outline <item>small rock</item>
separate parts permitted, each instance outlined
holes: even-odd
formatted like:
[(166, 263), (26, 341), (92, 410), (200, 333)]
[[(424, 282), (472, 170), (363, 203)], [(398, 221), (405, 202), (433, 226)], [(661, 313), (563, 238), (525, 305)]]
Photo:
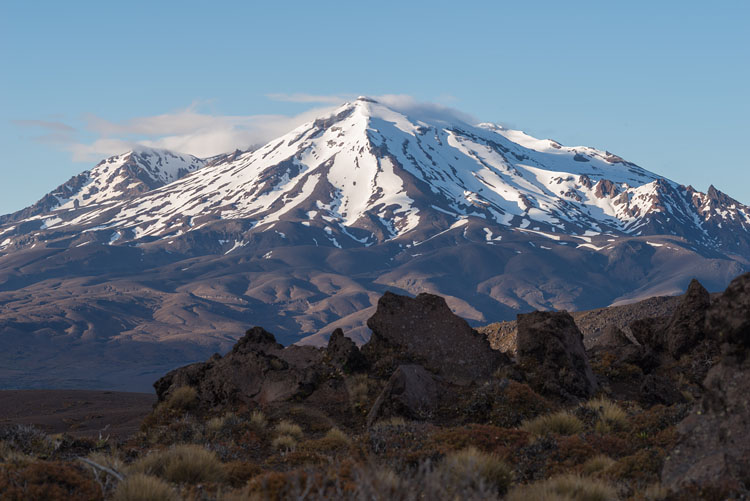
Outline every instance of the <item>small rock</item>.
[(421, 366), (417, 365), (401, 365), (395, 371), (373, 405), (367, 417), (367, 426), (371, 426), (376, 420), (393, 416), (402, 416), (410, 419), (421, 420), (430, 419), (437, 408), (440, 394), (441, 380)]

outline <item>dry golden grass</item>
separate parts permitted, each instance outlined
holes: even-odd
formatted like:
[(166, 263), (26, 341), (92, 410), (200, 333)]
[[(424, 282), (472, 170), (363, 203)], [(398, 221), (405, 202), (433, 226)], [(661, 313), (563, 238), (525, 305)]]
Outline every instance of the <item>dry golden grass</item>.
[(132, 471), (158, 476), (171, 482), (182, 483), (220, 482), (224, 476), (224, 470), (221, 463), (215, 453), (196, 445), (178, 445), (172, 448), (149, 454), (139, 460), (131, 467)]
[(291, 451), (295, 449), (297, 445), (297, 440), (293, 436), (289, 435), (280, 435), (273, 439), (271, 446), (275, 449), (283, 451)]
[(596, 412), (598, 416), (598, 420), (595, 426), (596, 431), (603, 434), (610, 433), (614, 431), (620, 431), (626, 428), (628, 422), (627, 415), (624, 410), (615, 403), (605, 398), (600, 398), (591, 400), (585, 404), (586, 407)]
[(300, 426), (290, 421), (286, 420), (282, 420), (275, 426), (274, 430), (277, 436), (287, 435), (293, 437), (298, 440), (303, 437), (303, 432)]
[(174, 390), (174, 391), (167, 401), (167, 406), (171, 409), (179, 411), (184, 411), (192, 409), (197, 404), (198, 398), (197, 390), (194, 387), (184, 386)]
[(505, 499), (509, 501), (609, 501), (617, 499), (617, 492), (615, 488), (600, 480), (568, 474), (554, 477), (526, 485), (515, 487), (510, 491)]
[(543, 436), (548, 434), (569, 435), (577, 434), (583, 431), (585, 425), (575, 416), (567, 411), (560, 411), (555, 413), (545, 415), (529, 420), (523, 422), (520, 428), (525, 431), (534, 436)]
[(165, 482), (159, 478), (143, 474), (134, 474), (119, 483), (112, 498), (113, 501), (178, 501), (179, 497), (173, 489)]
[(266, 430), (267, 426), (267, 420), (263, 412), (259, 411), (253, 411), (250, 417), (249, 422), (250, 427), (254, 429), (257, 432), (262, 432)]
[(501, 493), (507, 491), (512, 479), (511, 468), (495, 454), (489, 454), (472, 447), (448, 454), (438, 467), (451, 479), (450, 483), (458, 485), (478, 486), (482, 483)]
[(617, 462), (606, 455), (600, 454), (587, 460), (582, 467), (582, 474), (589, 476), (596, 475), (605, 471)]

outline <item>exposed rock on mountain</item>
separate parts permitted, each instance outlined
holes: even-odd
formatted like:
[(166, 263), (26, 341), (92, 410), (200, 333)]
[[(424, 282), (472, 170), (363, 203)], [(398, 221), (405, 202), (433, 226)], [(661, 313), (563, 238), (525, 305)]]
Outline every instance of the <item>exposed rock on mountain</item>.
[(572, 317), (566, 312), (535, 312), (518, 316), (517, 359), (532, 387), (544, 395), (566, 399), (585, 399), (593, 396), (597, 388), (597, 382), (589, 364), (583, 344), (583, 336), (576, 326)]

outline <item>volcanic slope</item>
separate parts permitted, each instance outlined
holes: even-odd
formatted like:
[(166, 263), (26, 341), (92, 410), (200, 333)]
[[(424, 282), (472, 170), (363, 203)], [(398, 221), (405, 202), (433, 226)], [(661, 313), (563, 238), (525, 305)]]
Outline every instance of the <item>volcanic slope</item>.
[[(168, 365), (176, 366), (228, 348), (249, 325), (264, 325), (283, 342), (321, 342), (337, 326), (359, 341), (369, 336), (365, 323), (383, 291), (441, 293), (457, 313), (476, 324), (514, 318), (516, 313), (536, 309), (587, 309), (682, 291), (693, 276), (714, 291), (750, 266), (750, 209), (711, 187), (706, 195), (652, 173), (613, 154), (585, 147), (570, 147), (491, 124), (470, 125), (452, 116), (402, 112), (362, 97), (259, 148), (204, 161), (162, 151), (160, 158), (182, 158), (186, 167), (135, 194), (101, 185), (90, 197), (53, 193), (56, 202), (6, 216), (0, 225), (0, 346), (13, 365), (0, 379), (18, 378), (21, 387), (34, 386), (34, 370), (50, 369), (73, 386), (89, 386), (101, 379), (100, 362), (147, 379)], [(84, 366), (65, 368), (65, 357), (88, 357), (96, 357)]]

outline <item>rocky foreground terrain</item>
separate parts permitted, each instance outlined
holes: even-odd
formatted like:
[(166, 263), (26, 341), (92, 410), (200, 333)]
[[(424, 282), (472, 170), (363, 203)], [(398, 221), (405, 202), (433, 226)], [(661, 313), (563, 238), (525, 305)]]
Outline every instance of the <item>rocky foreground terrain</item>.
[(750, 273), (736, 278), (723, 293), (711, 296), (697, 280), (677, 299), (649, 300), (642, 305), (578, 315), (588, 332), (585, 337), (573, 316), (565, 312), (537, 312), (520, 315), (514, 325), (480, 333), (450, 311), (443, 298), (425, 293), (413, 298), (387, 292), (368, 321), (373, 336), (361, 349), (338, 329), (324, 348), (278, 344), (273, 334), (258, 326), (247, 331), (230, 352), (169, 372), (154, 384), (159, 401), (143, 422), (140, 431), (126, 440), (73, 438), (67, 435), (49, 436), (30, 426), (6, 426), (0, 429), (0, 496), (4, 499), (525, 499), (572, 500), (647, 499), (747, 499), (750, 494), (750, 399)]

